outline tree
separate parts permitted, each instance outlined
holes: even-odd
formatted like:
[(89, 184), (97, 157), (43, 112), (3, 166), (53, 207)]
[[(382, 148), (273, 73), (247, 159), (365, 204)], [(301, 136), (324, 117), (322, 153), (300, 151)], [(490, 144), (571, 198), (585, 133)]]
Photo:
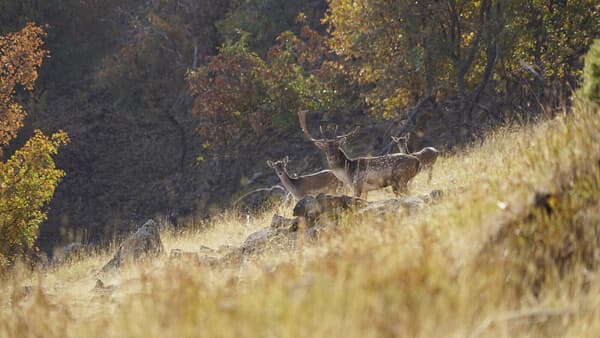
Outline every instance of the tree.
[(320, 24), (319, 20), (326, 8), (326, 1), (320, 0), (230, 0), (229, 8), (225, 17), (217, 22), (216, 25), (219, 33), (225, 42), (233, 42), (238, 39), (240, 30), (250, 33), (248, 40), (249, 47), (260, 55), (265, 56), (267, 51), (272, 47), (275, 40), (281, 33), (288, 30), (296, 24), (295, 20), (298, 13), (305, 13), (311, 21), (307, 23), (313, 28)]
[[(341, 58), (339, 67), (362, 87), (363, 95), (373, 114), (388, 117), (395, 116), (400, 111), (426, 97), (433, 97), (439, 100), (458, 98), (460, 103), (456, 113), (462, 114), (463, 121), (471, 119), (470, 113), (480, 100), (486, 90), (506, 91), (516, 79), (527, 81), (534, 76), (530, 70), (547, 83), (568, 82), (577, 77), (582, 65), (578, 60), (593, 37), (600, 33), (598, 5), (592, 0), (557, 1), (551, 0), (479, 0), (412, 1), (404, 0), (331, 0), (328, 14), (325, 19), (330, 25), (330, 45)], [(496, 84), (492, 88), (488, 87), (492, 81)]]
[[(48, 138), (41, 131), (36, 130), (33, 137), (28, 140), (24, 146), (13, 154), (5, 161), (0, 161), (0, 267), (9, 263), (18, 255), (24, 254), (31, 249), (36, 238), (38, 226), (46, 217), (44, 206), (51, 200), (56, 186), (65, 173), (61, 170), (56, 168), (52, 156), (56, 154), (58, 147), (68, 141), (66, 133), (60, 131)], [(15, 99), (15, 91), (18, 85), (31, 92), (38, 75), (37, 70), (47, 52), (41, 48), (45, 34), (42, 28), (33, 24), (29, 24), (20, 31), (0, 36), (0, 160), (4, 149), (17, 134), (23, 123), (26, 113), (22, 106)]]
[(348, 80), (337, 71), (332, 60), (335, 56), (327, 46), (325, 37), (306, 25), (305, 16), (301, 13), (298, 17), (298, 22), (302, 24), (299, 35), (287, 30), (278, 36), (275, 44), (268, 52), (266, 57), (262, 58), (248, 46), (249, 34), (243, 33), (238, 41), (224, 44), (218, 55), (208, 58), (208, 63), (189, 73), (188, 79), (191, 93), (195, 98), (193, 112), (200, 117), (200, 134), (205, 138), (205, 148), (213, 151), (232, 144), (239, 144), (240, 140), (248, 141), (259, 137), (270, 128), (287, 131), (297, 128), (297, 111), (303, 109), (326, 112), (330, 116), (350, 109), (355, 101), (353, 86), (348, 86)]
[(600, 105), (600, 39), (596, 39), (587, 53), (585, 59), (585, 66), (583, 72), (583, 80), (582, 93), (585, 98)]
[(206, 66), (201, 66), (189, 73), (190, 93), (195, 96), (193, 111), (200, 119), (199, 131), (205, 139), (204, 148), (216, 149), (220, 146), (238, 142), (246, 136), (248, 130), (252, 130), (259, 135), (270, 123), (268, 116), (269, 99), (266, 94), (267, 88), (267, 82), (263, 76), (266, 70), (266, 64), (259, 56), (248, 49), (247, 42), (247, 35), (243, 35), (238, 42), (230, 44), (225, 44), (220, 50), (218, 55), (210, 57)]

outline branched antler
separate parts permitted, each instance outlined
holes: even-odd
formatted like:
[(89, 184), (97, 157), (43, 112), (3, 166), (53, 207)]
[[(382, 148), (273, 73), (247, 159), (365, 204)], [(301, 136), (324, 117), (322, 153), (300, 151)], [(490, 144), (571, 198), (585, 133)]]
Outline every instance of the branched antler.
[(348, 133), (345, 134), (340, 136), (336, 136), (336, 138), (340, 139), (341, 138), (346, 138), (351, 136), (358, 132), (358, 131), (360, 128), (360, 126), (356, 126), (353, 130)]

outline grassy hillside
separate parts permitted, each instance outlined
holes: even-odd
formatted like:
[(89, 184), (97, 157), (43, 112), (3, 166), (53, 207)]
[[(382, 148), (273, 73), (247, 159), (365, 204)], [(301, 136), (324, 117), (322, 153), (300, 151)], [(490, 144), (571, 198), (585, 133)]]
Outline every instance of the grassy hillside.
[[(426, 174), (420, 174), (412, 184), (412, 194), (441, 189), (446, 192), (443, 200), (412, 215), (384, 218), (349, 217), (342, 225), (325, 233), (318, 244), (301, 243), (292, 251), (271, 250), (240, 263), (212, 266), (184, 260), (171, 261), (166, 257), (126, 268), (113, 274), (95, 274), (109, 258), (110, 249), (37, 274), (18, 269), (0, 282), (0, 336), (18, 337), (37, 336), (51, 337), (120, 336), (161, 337), (199, 336), (212, 337), (395, 337), (517, 337), (597, 337), (600, 333), (600, 274), (597, 269), (600, 256), (600, 114), (599, 108), (581, 104), (574, 112), (522, 126), (507, 127), (490, 134), (484, 142), (438, 160), (431, 184), (426, 184)], [(262, 217), (247, 219), (228, 214), (203, 229), (174, 234), (166, 231), (162, 235), (167, 252), (174, 248), (199, 252), (203, 246), (239, 245), (248, 233), (268, 225), (272, 211)], [(390, 198), (392, 193), (383, 191), (368, 197), (372, 199)], [(107, 287), (95, 291), (96, 278), (102, 279)]]

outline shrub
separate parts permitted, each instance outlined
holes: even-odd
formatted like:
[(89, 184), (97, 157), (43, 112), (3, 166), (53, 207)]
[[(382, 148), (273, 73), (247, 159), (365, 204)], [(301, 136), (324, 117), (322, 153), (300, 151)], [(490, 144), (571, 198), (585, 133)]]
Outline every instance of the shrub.
[(584, 97), (600, 105), (600, 39), (596, 39), (585, 57), (585, 64), (583, 72), (583, 85), (582, 92)]

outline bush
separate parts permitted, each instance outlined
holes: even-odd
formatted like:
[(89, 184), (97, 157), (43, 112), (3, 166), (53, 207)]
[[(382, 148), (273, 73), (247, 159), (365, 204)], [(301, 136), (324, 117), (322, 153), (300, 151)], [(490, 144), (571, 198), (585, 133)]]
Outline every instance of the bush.
[(585, 64), (583, 72), (583, 85), (582, 92), (584, 97), (597, 104), (600, 104), (600, 39), (596, 39), (585, 57)]
[(20, 149), (4, 163), (0, 162), (0, 267), (12, 261), (16, 256), (25, 254), (32, 248), (37, 235), (39, 224), (46, 219), (47, 213), (43, 208), (52, 198), (56, 186), (65, 174), (62, 170), (56, 168), (52, 156), (56, 154), (59, 146), (67, 142), (68, 138), (65, 132), (58, 132), (49, 138), (40, 131), (36, 130), (34, 136)]
[(3, 156), (3, 147), (7, 146), (16, 136), (23, 124), (27, 112), (15, 99), (15, 87), (20, 86), (29, 91), (33, 90), (38, 75), (37, 70), (47, 52), (42, 49), (43, 39), (46, 35), (42, 28), (33, 24), (29, 24), (20, 31), (0, 36), (0, 54), (3, 67), (0, 67), (0, 268), (7, 265), (19, 255), (28, 253), (37, 237), (38, 225), (47, 218), (47, 213), (44, 207), (52, 198), (56, 186), (65, 173), (56, 167), (52, 156), (56, 154), (59, 146), (68, 142), (68, 135), (61, 131), (48, 138), (38, 129), (24, 146), (16, 151), (5, 162)]

